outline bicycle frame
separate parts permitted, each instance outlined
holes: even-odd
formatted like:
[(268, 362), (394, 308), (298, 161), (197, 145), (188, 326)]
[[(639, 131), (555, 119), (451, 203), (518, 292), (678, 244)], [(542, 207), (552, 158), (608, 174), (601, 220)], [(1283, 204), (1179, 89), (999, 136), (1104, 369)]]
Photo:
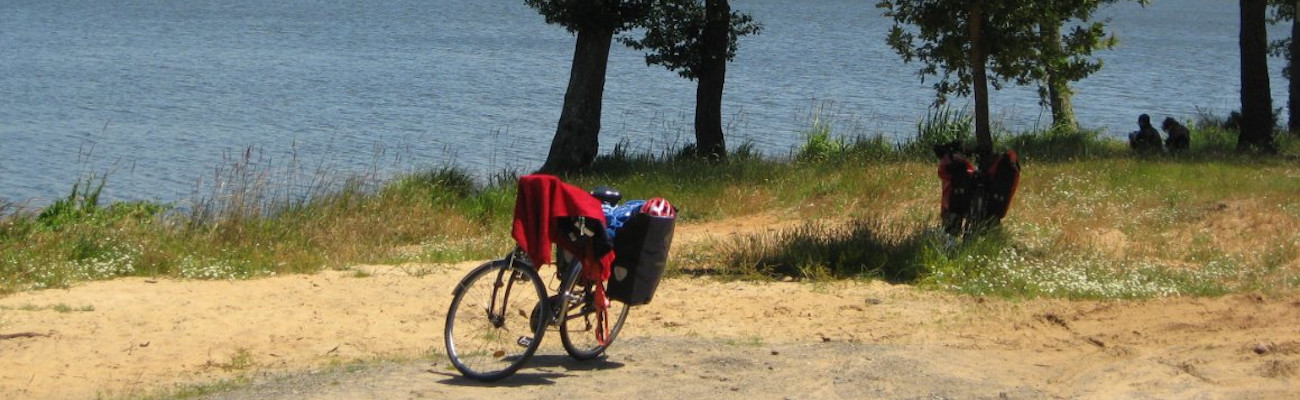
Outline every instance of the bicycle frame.
[[(506, 306), (509, 302), (509, 298), (515, 283), (518, 279), (518, 272), (511, 270), (509, 279), (503, 280), (507, 270), (503, 269), (498, 271), (496, 279), (493, 286), (493, 290), (487, 311), (489, 320), (495, 328), (501, 328), (504, 324), (504, 317), (507, 311)], [(501, 310), (497, 313), (497, 307), (498, 298)], [(504, 294), (500, 294), (504, 287)]]
[[(444, 328), (444, 340), (453, 365), (468, 377), (483, 381), (497, 380), (512, 375), (535, 353), (547, 330), (557, 329), (565, 351), (574, 358), (584, 360), (600, 356), (621, 330), (632, 304), (622, 300), (615, 304), (601, 294), (611, 271), (600, 270), (615, 259), (614, 246), (602, 218), (589, 217), (590, 205), (583, 201), (574, 201), (572, 188), (565, 187), (555, 199), (561, 202), (572, 201), (587, 209), (577, 215), (549, 206), (544, 201), (517, 200), (515, 235), (518, 246), (502, 258), (489, 261), (467, 274), (455, 288)], [(545, 196), (556, 187), (554, 181), (539, 177), (521, 181), (521, 192)], [(545, 279), (538, 272), (548, 264), (556, 266), (555, 274)]]

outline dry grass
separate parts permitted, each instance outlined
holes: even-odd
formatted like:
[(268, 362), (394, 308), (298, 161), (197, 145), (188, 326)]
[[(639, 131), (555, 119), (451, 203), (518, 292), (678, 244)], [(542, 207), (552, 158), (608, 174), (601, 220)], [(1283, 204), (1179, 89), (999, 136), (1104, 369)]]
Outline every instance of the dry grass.
[[(865, 145), (846, 143), (810, 161), (771, 159), (740, 151), (720, 166), (676, 155), (611, 157), (598, 160), (599, 172), (564, 177), (578, 186), (615, 185), (630, 199), (662, 196), (679, 206), (682, 223), (732, 224), (750, 218), (775, 218), (773, 228), (675, 249), (672, 264), (681, 270), (745, 277), (793, 277), (802, 279), (881, 278), (979, 294), (1085, 297), (1134, 297), (1300, 288), (1300, 191), (1300, 169), (1290, 157), (1223, 155), (1215, 152), (1177, 157), (1134, 157), (1124, 153), (1071, 157), (1068, 152), (1022, 153), (1024, 173), (1013, 207), (1001, 230), (976, 240), (959, 241), (938, 232), (939, 182), (931, 157), (896, 151), (871, 140)], [(96, 193), (76, 189), (63, 206), (39, 215), (12, 211), (0, 220), (0, 292), (65, 286), (82, 281), (136, 275), (215, 279), (236, 279), (375, 263), (449, 262), (496, 257), (513, 246), (507, 234), (514, 196), (514, 178), (504, 174), (485, 184), (454, 168), (440, 168), (378, 183), (373, 177), (325, 179), (318, 173), (284, 182), (312, 182), (305, 197), (276, 188), (275, 174), (246, 152), (243, 165), (230, 166), (192, 206), (140, 203), (98, 205)], [(1090, 152), (1117, 147), (1104, 142), (1089, 146)]]

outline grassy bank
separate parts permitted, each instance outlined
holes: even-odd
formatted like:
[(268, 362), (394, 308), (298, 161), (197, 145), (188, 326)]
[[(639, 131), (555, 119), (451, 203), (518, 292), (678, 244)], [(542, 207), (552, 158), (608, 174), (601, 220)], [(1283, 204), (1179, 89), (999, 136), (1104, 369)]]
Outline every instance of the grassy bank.
[[(962, 242), (937, 231), (939, 181), (926, 143), (963, 137), (962, 116), (936, 115), (919, 125), (915, 142), (897, 146), (877, 137), (844, 137), (827, 124), (813, 123), (804, 145), (787, 158), (760, 157), (742, 146), (726, 163), (715, 165), (675, 154), (643, 155), (618, 150), (598, 160), (594, 172), (565, 177), (579, 186), (615, 185), (631, 198), (664, 196), (679, 206), (684, 224), (769, 215), (800, 221), (794, 228), (675, 246), (670, 265), (673, 274), (701, 274), (740, 279), (882, 279), (980, 295), (1116, 298), (1222, 294), (1227, 292), (1289, 290), (1300, 285), (1300, 171), (1296, 140), (1284, 137), (1282, 156), (1239, 155), (1232, 150), (1234, 133), (1214, 128), (1194, 128), (1192, 152), (1183, 155), (1135, 156), (1122, 143), (1098, 137), (1095, 132), (1044, 132), (1002, 137), (997, 142), (1019, 151), (1025, 172), (1013, 207), (1002, 229)], [(13, 204), (0, 204), (0, 294), (69, 286), (81, 282), (125, 276), (152, 276), (188, 279), (238, 279), (346, 268), (364, 263), (409, 263), (418, 269), (439, 263), (496, 257), (513, 246), (507, 232), (514, 199), (514, 174), (505, 173), (481, 183), (457, 168), (442, 168), (396, 178), (375, 187), (344, 178), (306, 197), (282, 196), (253, 165), (235, 163), (223, 183), (183, 206), (143, 202), (101, 204), (97, 193), (112, 180), (94, 176), (76, 184), (67, 197), (40, 211), (18, 211)]]

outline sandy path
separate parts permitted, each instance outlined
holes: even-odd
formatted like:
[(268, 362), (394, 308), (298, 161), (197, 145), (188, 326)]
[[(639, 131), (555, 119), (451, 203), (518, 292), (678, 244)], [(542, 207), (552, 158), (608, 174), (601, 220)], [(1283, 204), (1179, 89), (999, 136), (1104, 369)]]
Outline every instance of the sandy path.
[[(87, 284), (70, 289), (20, 293), (0, 300), (0, 399), (92, 399), (144, 394), (158, 389), (246, 376), (259, 384), (214, 398), (356, 399), (371, 398), (554, 398), (561, 393), (578, 398), (597, 398), (599, 391), (663, 398), (1022, 398), (1203, 398), (1207, 399), (1300, 398), (1300, 385), (1294, 384), (1300, 366), (1300, 294), (1098, 302), (1043, 300), (1013, 302), (963, 297), (880, 283), (750, 283), (691, 278), (665, 280), (652, 304), (634, 309), (624, 333), (603, 362), (577, 363), (564, 356), (556, 335), (548, 335), (538, 356), (515, 377), (492, 387), (459, 379), (442, 354), (441, 329), (452, 285), (476, 263), (465, 263), (416, 274), (397, 266), (368, 267), (365, 274), (349, 271), (232, 282), (125, 279)], [(329, 371), (328, 366), (379, 358), (404, 358), (410, 361), (379, 364), (360, 371)], [(684, 226), (683, 239), (701, 231)]]

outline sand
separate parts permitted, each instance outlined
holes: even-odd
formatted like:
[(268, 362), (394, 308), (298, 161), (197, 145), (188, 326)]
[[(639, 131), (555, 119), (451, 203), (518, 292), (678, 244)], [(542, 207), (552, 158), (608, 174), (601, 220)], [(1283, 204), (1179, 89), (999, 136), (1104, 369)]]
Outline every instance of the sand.
[[(239, 379), (250, 384), (203, 398), (219, 399), (570, 398), (654, 398), (819, 399), (890, 398), (1267, 399), (1300, 398), (1300, 294), (1238, 294), (1215, 298), (1184, 297), (1134, 301), (1005, 300), (964, 296), (878, 282), (724, 282), (709, 278), (665, 279), (651, 304), (634, 308), (624, 331), (602, 361), (578, 362), (566, 357), (557, 334), (549, 333), (537, 355), (517, 375), (489, 386), (461, 378), (443, 355), (442, 330), (453, 284), (480, 261), (440, 266), (360, 265), (353, 270), (236, 281), (193, 281), (133, 278), (83, 284), (71, 288), (19, 293), (0, 298), (0, 399), (85, 399), (139, 396)], [(679, 225), (679, 243), (727, 234), (721, 225)], [(757, 221), (768, 230), (776, 221)]]

